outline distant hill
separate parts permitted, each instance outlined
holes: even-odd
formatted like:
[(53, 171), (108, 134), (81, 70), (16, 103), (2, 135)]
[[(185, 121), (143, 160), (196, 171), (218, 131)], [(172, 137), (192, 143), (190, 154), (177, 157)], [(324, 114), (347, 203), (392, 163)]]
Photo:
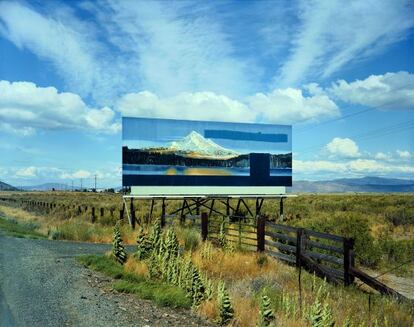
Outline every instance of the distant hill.
[(15, 191), (19, 190), (17, 188), (6, 183), (0, 181), (0, 191)]
[(335, 193), (358, 192), (414, 192), (414, 180), (393, 179), (378, 177), (364, 177), (362, 178), (349, 178), (321, 181), (294, 181), (293, 186), (289, 191), (293, 193), (309, 192), (310, 193)]
[(72, 188), (66, 184), (54, 183), (46, 183), (42, 184), (29, 186), (22, 186), (21, 189), (29, 191), (46, 191), (54, 189), (57, 190), (69, 190)]

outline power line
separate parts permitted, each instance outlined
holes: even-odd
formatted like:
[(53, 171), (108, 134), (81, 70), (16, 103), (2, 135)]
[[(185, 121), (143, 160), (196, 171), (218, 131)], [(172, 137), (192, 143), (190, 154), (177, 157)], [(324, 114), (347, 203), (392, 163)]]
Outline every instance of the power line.
[[(368, 139), (379, 135), (384, 136), (392, 134), (397, 133), (403, 132), (408, 130), (414, 128), (414, 120), (409, 120), (411, 121), (406, 121), (376, 129), (366, 132), (354, 135), (348, 136), (351, 138), (359, 141)], [(297, 151), (302, 154), (307, 153), (322, 146), (324, 144), (321, 144), (306, 148), (301, 151)]]
[[(364, 109), (360, 111), (352, 113), (339, 117), (328, 120), (322, 122), (317, 125), (311, 126), (307, 128), (300, 128), (296, 131), (295, 132), (296, 134), (300, 134), (319, 127), (322, 125), (325, 125), (330, 123), (359, 115), (368, 112), (376, 110), (382, 108), (394, 105), (400, 103), (399, 99), (398, 101), (393, 101), (377, 106), (370, 108)], [(399, 88), (399, 90), (406, 88), (406, 87), (414, 85), (414, 83), (409, 83)], [(410, 98), (414, 98), (414, 97), (408, 97)]]

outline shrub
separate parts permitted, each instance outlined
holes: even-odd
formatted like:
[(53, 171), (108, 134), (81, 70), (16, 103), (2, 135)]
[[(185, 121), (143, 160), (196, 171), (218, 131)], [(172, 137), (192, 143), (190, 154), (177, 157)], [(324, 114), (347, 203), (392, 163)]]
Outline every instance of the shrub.
[(185, 228), (182, 235), (184, 243), (184, 247), (186, 251), (192, 251), (196, 249), (199, 245), (200, 241), (200, 236), (198, 231), (192, 228)]
[(266, 255), (259, 255), (256, 260), (257, 265), (261, 267), (267, 264), (268, 260)]

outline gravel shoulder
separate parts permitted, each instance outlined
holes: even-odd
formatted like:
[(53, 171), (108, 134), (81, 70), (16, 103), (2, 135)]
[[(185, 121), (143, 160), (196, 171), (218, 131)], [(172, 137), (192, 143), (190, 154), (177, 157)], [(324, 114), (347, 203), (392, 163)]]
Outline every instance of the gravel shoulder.
[(212, 325), (187, 310), (158, 307), (149, 301), (139, 299), (132, 295), (118, 293), (111, 288), (111, 279), (101, 274), (85, 268), (74, 260), (76, 256), (84, 254), (101, 254), (110, 249), (110, 245), (77, 243), (72, 242), (15, 238), (6, 236), (0, 233), (0, 326), (104, 326), (210, 326)]

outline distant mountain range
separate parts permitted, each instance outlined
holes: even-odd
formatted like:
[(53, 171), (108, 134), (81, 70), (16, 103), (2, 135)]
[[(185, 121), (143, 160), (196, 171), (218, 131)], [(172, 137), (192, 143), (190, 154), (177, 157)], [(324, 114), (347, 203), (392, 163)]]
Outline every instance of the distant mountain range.
[(17, 188), (6, 183), (0, 181), (0, 191), (15, 191), (19, 190)]
[[(293, 187), (288, 188), (288, 193), (336, 193), (359, 192), (372, 192), (376, 193), (399, 192), (414, 192), (414, 180), (393, 179), (377, 177), (364, 177), (362, 178), (338, 179), (334, 180), (318, 181), (293, 181)], [(0, 181), (0, 191), (16, 191), (22, 189), (28, 191), (46, 191), (54, 189), (57, 190), (69, 190), (70, 188), (67, 184), (49, 183), (31, 186), (24, 186), (19, 189), (6, 183)]]
[(71, 188), (70, 186), (66, 184), (56, 183), (46, 183), (42, 184), (29, 186), (22, 186), (21, 189), (28, 191), (49, 191), (54, 189), (57, 190), (70, 190)]
[(396, 192), (414, 192), (414, 180), (393, 179), (377, 177), (365, 177), (361, 178), (349, 178), (321, 181), (293, 181), (293, 187), (289, 188), (289, 193), (336, 193), (359, 192), (375, 192), (379, 193)]

